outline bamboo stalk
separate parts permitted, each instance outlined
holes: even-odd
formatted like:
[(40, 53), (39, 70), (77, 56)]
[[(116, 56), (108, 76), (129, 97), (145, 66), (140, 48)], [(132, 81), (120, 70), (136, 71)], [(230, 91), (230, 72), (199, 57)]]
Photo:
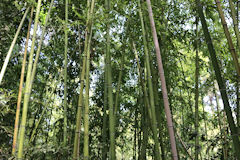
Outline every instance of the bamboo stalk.
[(118, 112), (120, 107), (119, 102), (119, 96), (120, 90), (122, 79), (123, 70), (124, 66), (124, 54), (122, 54), (121, 61), (120, 71), (118, 79), (118, 83), (117, 88), (115, 99), (114, 112), (116, 114), (117, 114), (117, 110)]
[(224, 108), (225, 111), (227, 116), (227, 120), (231, 131), (231, 136), (233, 140), (233, 144), (235, 149), (235, 154), (238, 159), (240, 159), (240, 152), (238, 152), (239, 147), (240, 149), (240, 144), (236, 126), (235, 125), (233, 117), (226, 90), (225, 82), (221, 74), (220, 68), (217, 60), (216, 53), (214, 47), (212, 43), (212, 40), (210, 35), (205, 17), (203, 13), (203, 9), (200, 0), (196, 0), (196, 3), (199, 16), (201, 20), (203, 30), (205, 38), (206, 43), (207, 43), (210, 56), (215, 73), (222, 99), (223, 100)]
[(67, 144), (67, 70), (68, 60), (67, 56), (68, 52), (68, 25), (67, 27), (68, 23), (68, 0), (65, 0), (65, 22), (64, 29), (65, 37), (64, 42), (65, 40), (64, 51), (64, 124), (63, 131), (64, 129), (63, 138), (63, 145), (66, 146)]
[(195, 140), (195, 160), (198, 160), (199, 158), (199, 153), (202, 153), (200, 152), (199, 139), (199, 86), (198, 88), (199, 84), (199, 61), (198, 44), (198, 16), (196, 19), (196, 49), (195, 64), (195, 68), (196, 66), (195, 71), (195, 131), (196, 135)]
[(223, 142), (222, 143), (222, 144), (224, 159), (228, 159), (227, 157), (227, 153), (226, 142), (227, 144), (226, 139), (226, 135), (223, 130), (221, 121), (222, 117), (220, 113), (220, 109), (219, 106), (220, 106), (218, 97), (217, 93), (215, 89), (215, 85), (213, 89), (213, 90), (215, 98), (216, 98), (216, 105), (218, 118), (218, 122), (221, 138)]
[(46, 30), (46, 29), (50, 15), (54, 0), (51, 0), (50, 6), (45, 20), (44, 27), (43, 26), (42, 32), (38, 46), (37, 51), (35, 58), (35, 59), (32, 69), (30, 84), (29, 88), (30, 92), (29, 94), (31, 94), (31, 91), (34, 79), (36, 73), (37, 65), (41, 49), (41, 48), (43, 41)]
[(40, 54), (41, 49), (44, 38), (48, 23), (49, 17), (50, 19), (50, 14), (52, 9), (54, 0), (51, 0), (50, 6), (46, 17), (45, 22), (43, 27), (42, 32), (38, 46), (36, 54), (35, 59), (32, 70), (31, 79), (31, 85), (30, 89), (31, 91), (32, 87), (34, 79), (36, 73), (37, 65)]
[(92, 28), (93, 18), (94, 12), (95, 0), (92, 0), (91, 4), (90, 17), (90, 25), (89, 23), (90, 27), (91, 25), (89, 38), (88, 41), (87, 52), (86, 67), (86, 81), (85, 96), (85, 100), (84, 117), (84, 155), (83, 159), (86, 160), (88, 160), (90, 158), (89, 155), (89, 91), (90, 85), (89, 81), (90, 75), (90, 47), (92, 35)]
[[(148, 113), (152, 129), (154, 141), (155, 143), (155, 147), (154, 147), (156, 154), (156, 159), (160, 160), (160, 147), (157, 134), (157, 123), (156, 118), (155, 111), (153, 108), (153, 107), (155, 108), (153, 93), (153, 89), (152, 84), (150, 77), (151, 74), (150, 69), (149, 58), (148, 53), (148, 49), (146, 43), (146, 38), (142, 38), (144, 39), (145, 53), (146, 61), (145, 59), (146, 71), (146, 78), (148, 82), (148, 87), (150, 88), (149, 95), (149, 99), (147, 96), (147, 91), (146, 86), (143, 81), (141, 84), (144, 86), (142, 86), (144, 94), (144, 98), (148, 111)], [(134, 43), (133, 42), (133, 47), (135, 54), (135, 58), (138, 59), (137, 52), (136, 48)], [(145, 35), (145, 31), (143, 27), (144, 27), (143, 22), (143, 18), (144, 17), (140, 16), (142, 18), (140, 18), (142, 22), (142, 29), (143, 35)], [(140, 78), (142, 78), (141, 73), (139, 68), (139, 72)], [(141, 10), (140, 12), (142, 16), (142, 14)], [(140, 69), (140, 64), (139, 67)]]
[(153, 127), (152, 130), (153, 130), (153, 134), (155, 145), (154, 150), (155, 148), (155, 151), (156, 159), (160, 160), (160, 146), (157, 134), (157, 124), (155, 108), (154, 95), (153, 90), (153, 86), (151, 78), (152, 77), (150, 65), (148, 49), (146, 37), (145, 27), (144, 25), (143, 16), (141, 8), (141, 4), (140, 0), (138, 0), (138, 9), (141, 22), (142, 31), (144, 47), (145, 60), (146, 64), (147, 74), (147, 79), (149, 91), (150, 104), (152, 116), (152, 122), (151, 122)]
[(184, 142), (178, 134), (176, 131), (176, 135), (184, 149), (184, 150), (187, 154), (191, 160), (194, 160), (190, 153), (189, 153), (185, 143)]
[(228, 28), (224, 15), (221, 5), (219, 0), (215, 0), (218, 10), (219, 15), (221, 19), (221, 21), (224, 31), (226, 37), (228, 42), (229, 50), (233, 59), (234, 65), (238, 75), (238, 79), (240, 76), (240, 68), (238, 60), (238, 56), (234, 47), (230, 33), (228, 29)]
[[(37, 131), (39, 125), (43, 117), (43, 116), (47, 110), (48, 109), (47, 105), (48, 107), (48, 103), (46, 102), (42, 105), (44, 105), (44, 109), (43, 109), (37, 122), (34, 128), (30, 137), (29, 143), (31, 143), (34, 139), (34, 137)], [(56, 79), (53, 80), (54, 86), (51, 92), (49, 94), (48, 89), (46, 89), (47, 91), (46, 95), (49, 95), (50, 99), (51, 99), (54, 94), (54, 90), (55, 91), (57, 86), (56, 85), (55, 81)]]
[(148, 137), (147, 119), (147, 114), (148, 112), (149, 120), (153, 119), (152, 118), (152, 114), (151, 112), (149, 100), (147, 92), (146, 85), (144, 82), (143, 77), (143, 73), (142, 73), (140, 64), (137, 51), (136, 48), (134, 41), (132, 44), (134, 53), (135, 54), (135, 58), (137, 63), (138, 74), (140, 86), (143, 93), (144, 100), (144, 104), (143, 113), (142, 113), (144, 118), (143, 131), (143, 143), (142, 145), (140, 159), (146, 159), (146, 152)]
[(18, 137), (19, 119), (21, 103), (22, 95), (22, 90), (24, 78), (25, 67), (26, 63), (27, 53), (28, 43), (30, 35), (30, 31), (31, 27), (33, 14), (34, 8), (35, 7), (32, 7), (31, 12), (30, 20), (29, 21), (27, 35), (25, 45), (25, 49), (23, 59), (21, 71), (21, 74), (19, 88), (17, 104), (16, 115), (15, 120), (14, 133), (12, 149), (12, 155), (14, 155), (16, 150), (16, 143), (18, 138), (16, 137)]
[(12, 53), (14, 47), (19, 34), (23, 24), (27, 15), (29, 11), (30, 7), (28, 7), (25, 12), (19, 25), (13, 40), (9, 49), (3, 65), (1, 70), (0, 77), (0, 85), (1, 85), (6, 69)]
[[(103, 106), (104, 104), (103, 109), (103, 122), (102, 137), (103, 142), (102, 147), (102, 159), (106, 159), (107, 157), (107, 149), (108, 151), (107, 146), (107, 116), (108, 118), (107, 112), (107, 108), (108, 106), (107, 101), (108, 103), (107, 98), (108, 98), (107, 95), (108, 97), (107, 88), (107, 67), (105, 66), (104, 71), (105, 69), (104, 74), (104, 102)], [(105, 63), (106, 65), (106, 56), (105, 58)]]
[[(157, 113), (155, 114), (159, 116), (156, 116), (156, 119), (158, 124), (159, 138), (161, 152), (161, 156), (162, 160), (163, 160), (167, 159), (165, 157), (165, 151), (163, 141), (163, 125), (162, 121), (163, 123), (163, 118), (161, 114), (162, 110), (161, 106), (159, 102), (158, 91), (158, 82), (157, 73), (158, 75), (157, 71), (154, 66), (152, 62), (151, 64), (150, 62), (150, 66), (152, 73), (152, 81), (153, 85), (154, 99), (156, 106), (155, 104), (156, 110), (155, 108), (156, 112)], [(153, 60), (152, 57), (154, 56), (150, 56), (151, 57), (149, 57), (151, 63)]]
[(167, 119), (168, 129), (169, 134), (170, 138), (172, 155), (173, 159), (176, 160), (178, 159), (176, 144), (174, 133), (174, 129), (172, 120), (172, 116), (169, 105), (167, 89), (166, 84), (164, 72), (161, 55), (160, 53), (160, 49), (158, 41), (157, 33), (156, 32), (155, 23), (153, 18), (153, 14), (150, 0), (146, 0), (147, 2), (149, 17), (152, 31), (153, 39), (156, 51), (156, 55), (157, 59), (159, 73), (161, 82), (163, 98), (165, 111)]
[(41, 49), (42, 44), (46, 30), (47, 25), (48, 23), (48, 19), (49, 21), (51, 11), (53, 4), (53, 0), (51, 0), (50, 6), (45, 20), (44, 27), (43, 26), (41, 37), (38, 45), (37, 52), (35, 58), (34, 65), (33, 63), (32, 71), (30, 79), (29, 90), (30, 91), (29, 94), (31, 94), (31, 91), (34, 79), (36, 72), (37, 65)]
[(110, 155), (109, 153), (110, 157), (108, 157), (112, 160), (114, 160), (116, 159), (115, 146), (115, 115), (113, 102), (112, 83), (112, 79), (111, 62), (110, 44), (110, 23), (109, 19), (111, 18), (109, 17), (110, 11), (110, 5), (111, 1), (109, 0), (106, 1), (107, 15), (107, 34), (106, 36), (107, 40), (106, 57), (107, 76), (107, 90), (108, 96), (109, 114), (109, 126), (110, 144), (110, 151), (109, 149)]
[[(229, 0), (229, 4), (231, 12), (231, 16), (233, 20), (235, 34), (237, 39), (237, 43), (239, 45), (237, 45), (240, 52), (240, 36), (238, 26), (238, 19), (236, 17), (238, 16), (238, 12), (237, 11), (237, 16), (236, 15), (236, 11), (232, 0)], [(238, 5), (239, 0), (237, 3)], [(238, 9), (238, 6), (237, 7)]]
[[(208, 132), (207, 127), (206, 116), (205, 111), (204, 107), (205, 109), (204, 102), (204, 97), (202, 92), (201, 97), (201, 99), (203, 111), (203, 115), (204, 125), (204, 130), (206, 138), (206, 142), (207, 140), (206, 144), (208, 147)], [(209, 153), (210, 152), (206, 152), (206, 157), (208, 160)]]
[(27, 71), (26, 86), (24, 95), (24, 99), (23, 108), (22, 117), (20, 129), (19, 138), (19, 145), (17, 158), (20, 159), (24, 158), (23, 157), (24, 141), (25, 129), (27, 117), (28, 103), (29, 103), (31, 88), (30, 89), (31, 81), (31, 76), (33, 60), (33, 56), (35, 45), (36, 36), (37, 32), (38, 22), (40, 10), (41, 4), (41, 0), (38, 0), (36, 13), (34, 26), (32, 42), (31, 49), (29, 56), (28, 70)]
[(86, 69), (87, 53), (88, 46), (89, 32), (89, 31), (91, 27), (89, 24), (90, 4), (88, 0), (87, 11), (87, 16), (86, 29), (85, 34), (84, 51), (84, 55), (82, 67), (82, 70), (80, 78), (80, 90), (78, 102), (78, 108), (77, 112), (76, 125), (74, 141), (73, 158), (74, 159), (79, 159), (80, 140), (80, 136), (81, 126), (81, 119), (83, 104), (83, 92)]
[(89, 40), (87, 53), (86, 70), (86, 83), (85, 96), (85, 100), (84, 117), (84, 160), (88, 160), (89, 158), (89, 145), (88, 147), (89, 143), (89, 91), (90, 85), (89, 81), (90, 73), (90, 45), (92, 33), (92, 30), (89, 37)]
[[(80, 148), (80, 144), (81, 132), (82, 114), (82, 108), (78, 109), (80, 108), (77, 108), (77, 113), (78, 114), (79, 114), (79, 116), (77, 114), (77, 116), (76, 121), (76, 126), (74, 138), (74, 146), (75, 144), (75, 136), (77, 136), (76, 140), (77, 142), (77, 146), (75, 146), (77, 151), (76, 152), (78, 153), (74, 154), (75, 150), (73, 150), (73, 160), (76, 156), (77, 159), (81, 158), (79, 157), (80, 151), (79, 152)], [(78, 25), (79, 33), (79, 56), (81, 52), (81, 36), (80, 25)], [(79, 107), (79, 104), (76, 105)], [(79, 68), (80, 72), (81, 74), (81, 71)], [(77, 130), (77, 126), (78, 124), (78, 128)], [(80, 58), (81, 60), (81, 55)], [(74, 147), (73, 149), (75, 149)], [(81, 113), (79, 113), (78, 112), (79, 112)]]

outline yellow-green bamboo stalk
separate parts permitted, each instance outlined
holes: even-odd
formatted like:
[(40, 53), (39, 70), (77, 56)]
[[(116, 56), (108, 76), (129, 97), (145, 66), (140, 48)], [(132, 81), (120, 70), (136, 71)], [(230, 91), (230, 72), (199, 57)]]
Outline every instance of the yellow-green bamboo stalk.
[(28, 104), (29, 102), (30, 96), (31, 74), (32, 70), (33, 56), (35, 45), (36, 36), (37, 32), (38, 22), (40, 10), (41, 4), (41, 0), (38, 0), (34, 25), (33, 35), (31, 49), (29, 57), (28, 69), (27, 71), (26, 86), (24, 96), (23, 110), (22, 114), (21, 127), (20, 125), (19, 142), (18, 153), (17, 157), (18, 159), (22, 159), (23, 157), (24, 141), (25, 129), (27, 117)]
[[(44, 27), (42, 31), (42, 33), (38, 47), (34, 63), (31, 75), (31, 78), (30, 83), (31, 83), (29, 87), (30, 93), (31, 95), (32, 84), (33, 86), (33, 81), (35, 76), (37, 65), (38, 60), (40, 53), (41, 48), (45, 33), (49, 18), (50, 18), (50, 15), (53, 4), (53, 0), (51, 0), (51, 3), (49, 8), (48, 13), (45, 20)], [(30, 137), (30, 141), (31, 143), (31, 139)]]
[(74, 159), (79, 159), (79, 155), (80, 139), (81, 123), (81, 119), (83, 103), (83, 92), (86, 68), (87, 54), (89, 34), (89, 31), (91, 27), (89, 23), (90, 9), (90, 1), (88, 1), (87, 8), (87, 17), (86, 28), (85, 35), (84, 52), (84, 57), (82, 66), (82, 70), (80, 80), (80, 90), (78, 102), (78, 108), (77, 112), (76, 125), (74, 141), (73, 158)]
[(23, 60), (22, 65), (20, 81), (19, 88), (17, 104), (16, 114), (15, 121), (14, 133), (12, 149), (12, 155), (14, 155), (16, 150), (16, 144), (18, 135), (19, 121), (20, 110), (21, 104), (22, 94), (22, 90), (24, 78), (25, 67), (26, 63), (27, 53), (28, 43), (30, 35), (30, 31), (31, 27), (33, 14), (34, 8), (35, 7), (32, 7), (31, 12), (30, 20), (29, 21), (27, 34), (25, 48)]
[[(156, 106), (155, 104), (156, 110), (156, 115), (159, 115), (157, 116), (156, 117), (156, 121), (157, 119), (159, 133), (158, 136), (159, 134), (159, 139), (161, 151), (161, 156), (162, 160), (163, 160), (167, 159), (165, 157), (165, 151), (163, 141), (163, 132), (164, 134), (163, 126), (164, 126), (162, 122), (163, 122), (163, 117), (161, 113), (162, 109), (161, 110), (161, 106), (159, 102), (158, 87), (158, 81), (157, 74), (157, 70), (154, 68), (153, 63), (150, 64), (150, 65), (152, 72), (152, 79), (154, 95), (154, 99)], [(152, 62), (152, 59), (150, 55), (150, 62)]]
[(14, 47), (19, 34), (23, 24), (27, 15), (29, 11), (29, 7), (28, 7), (25, 12), (19, 25), (13, 40), (9, 49), (3, 65), (1, 70), (0, 77), (0, 86), (2, 81), (2, 80), (4, 76), (6, 69), (12, 53)]
[(237, 39), (237, 44), (239, 45), (237, 45), (240, 52), (240, 36), (238, 26), (238, 22), (236, 16), (236, 11), (232, 0), (229, 0), (229, 4), (231, 12), (231, 16), (233, 20), (235, 34)]
[(202, 4), (200, 0), (195, 0), (199, 17), (201, 21), (202, 27), (204, 34), (206, 43), (207, 43), (210, 56), (215, 73), (222, 99), (223, 100), (224, 108), (225, 111), (227, 116), (227, 120), (231, 131), (231, 136), (233, 141), (233, 145), (235, 149), (235, 154), (238, 159), (240, 159), (240, 152), (238, 152), (238, 150), (240, 147), (240, 143), (238, 135), (236, 126), (232, 115), (232, 111), (229, 103), (228, 96), (226, 91), (225, 80), (223, 79), (216, 55), (216, 54), (212, 41), (208, 28), (206, 20), (203, 12), (203, 8)]
[(112, 85), (112, 80), (111, 63), (110, 46), (110, 23), (109, 19), (110, 7), (111, 2), (112, 1), (108, 0), (106, 2), (107, 14), (107, 18), (106, 16), (107, 22), (107, 34), (106, 36), (107, 40), (106, 57), (107, 76), (108, 101), (109, 111), (109, 126), (110, 144), (110, 158), (111, 160), (115, 160), (116, 159), (115, 146), (115, 118), (113, 102)]
[(228, 42), (229, 50), (232, 56), (234, 64), (235, 67), (239, 78), (240, 76), (240, 67), (238, 59), (238, 56), (234, 47), (230, 33), (228, 29), (228, 28), (224, 15), (221, 5), (219, 0), (215, 0), (218, 10), (219, 15), (221, 19), (221, 21), (224, 31), (226, 37)]
[(79, 142), (81, 127), (81, 119), (83, 103), (83, 95), (84, 81), (86, 66), (86, 53), (85, 53), (87, 49), (86, 50), (87, 44), (87, 38), (88, 40), (87, 35), (88, 37), (87, 33), (85, 36), (85, 40), (84, 55), (82, 67), (82, 70), (80, 78), (80, 90), (78, 102), (78, 108), (77, 113), (75, 134), (74, 141), (73, 160), (74, 159), (78, 159), (79, 157), (79, 146), (80, 140)]
[[(54, 0), (51, 0), (50, 6), (45, 20), (44, 26), (42, 30), (42, 32), (38, 46), (37, 51), (35, 58), (35, 59), (32, 69), (30, 84), (29, 89), (30, 87), (29, 91), (30, 89), (30, 95), (31, 93), (32, 87), (34, 79), (36, 73), (37, 65), (41, 49), (42, 44), (44, 39), (44, 37), (46, 30), (49, 18), (50, 18), (50, 15)], [(31, 137), (29, 142), (31, 142), (31, 138), (33, 137)]]
[[(133, 41), (133, 48), (135, 55), (136, 60), (137, 62), (138, 70), (139, 80), (143, 91), (144, 97), (144, 104), (146, 108), (147, 113), (149, 121), (153, 134), (155, 134), (153, 138), (154, 138), (154, 141), (158, 141), (157, 136), (157, 125), (153, 126), (154, 122), (153, 119), (155, 115), (153, 115), (154, 112), (152, 110), (151, 105), (148, 94), (147, 89), (146, 82), (148, 78), (147, 68), (147, 64), (145, 60), (144, 63), (144, 80), (143, 77), (143, 72), (142, 74), (139, 60), (137, 53), (136, 46), (135, 48), (135, 44)], [(140, 157), (142, 158), (146, 156), (146, 145), (148, 144), (144, 144), (143, 148), (142, 148)], [(144, 136), (145, 140), (144, 139), (144, 143), (147, 143), (147, 137)], [(160, 154), (155, 153), (156, 157), (160, 157)], [(155, 152), (157, 152), (156, 146), (158, 146), (155, 143)], [(146, 127), (146, 129), (146, 134), (148, 131)], [(148, 118), (146, 117), (145, 117), (146, 119)], [(146, 123), (147, 125), (147, 122)], [(155, 123), (156, 125), (156, 122)]]
[(68, 26), (67, 28), (68, 22), (68, 0), (65, 0), (65, 25), (64, 30), (65, 36), (64, 57), (64, 126), (63, 131), (64, 129), (63, 138), (63, 145), (66, 146), (67, 142), (67, 66), (68, 62), (67, 58), (68, 46)]
[[(107, 146), (107, 122), (108, 114), (107, 116), (108, 100), (107, 84), (107, 69), (106, 65), (105, 65), (104, 70), (104, 96), (103, 117), (103, 121), (102, 136), (102, 159), (106, 159), (107, 157), (107, 149), (108, 151)], [(106, 54), (105, 56), (105, 64), (106, 64)]]
[[(29, 143), (31, 143), (34, 139), (36, 132), (41, 121), (43, 117), (43, 116), (47, 110), (48, 108), (48, 102), (47, 100), (44, 104), (44, 108), (41, 113), (40, 117), (37, 122), (30, 137)], [(52, 81), (54, 84), (53, 88), (49, 94), (49, 91), (47, 87), (46, 91), (46, 95), (49, 95), (50, 100), (54, 94), (55, 90), (57, 86), (56, 84), (58, 84), (54, 81), (57, 79), (55, 79)]]
[[(135, 57), (137, 64), (138, 73), (139, 81), (144, 98), (144, 102), (145, 108), (143, 110), (144, 123), (143, 136), (143, 143), (142, 145), (140, 159), (146, 159), (146, 150), (148, 138), (148, 129), (146, 125), (147, 123), (147, 117), (145, 112), (148, 112), (148, 116), (150, 121), (152, 120), (152, 115), (150, 106), (149, 99), (147, 92), (146, 83), (145, 85), (145, 80), (143, 80), (143, 73), (142, 73), (140, 64), (137, 51), (136, 48), (134, 41), (132, 44)], [(152, 128), (153, 130), (153, 127)]]
[(83, 159), (86, 160), (90, 159), (89, 158), (89, 93), (90, 85), (89, 81), (90, 75), (90, 50), (92, 34), (92, 28), (93, 18), (94, 12), (95, 0), (92, 0), (91, 5), (91, 7), (89, 19), (90, 33), (88, 41), (87, 49), (86, 70), (86, 83), (85, 94), (85, 98), (84, 119), (84, 155)]
[(31, 85), (30, 89), (31, 91), (32, 87), (34, 79), (36, 73), (37, 65), (40, 54), (41, 49), (45, 34), (48, 23), (48, 21), (50, 17), (51, 9), (52, 9), (54, 0), (51, 0), (50, 6), (45, 20), (43, 30), (42, 28), (42, 33), (40, 39), (37, 50), (34, 63), (33, 66), (31, 77)]
[[(87, 53), (86, 70), (86, 84), (85, 95), (85, 99), (84, 103), (85, 101), (84, 116), (84, 160), (88, 160), (89, 158), (89, 95), (90, 85), (89, 81), (90, 75), (90, 43), (88, 45)], [(90, 41), (91, 43), (92, 30), (89, 37), (89, 43)]]
[(222, 123), (221, 124), (222, 117), (220, 113), (220, 110), (219, 105), (220, 107), (218, 96), (216, 91), (215, 86), (214, 86), (213, 90), (215, 98), (216, 98), (216, 106), (217, 110), (218, 122), (220, 133), (222, 141), (222, 145), (223, 151), (224, 160), (227, 159), (228, 159), (227, 156), (227, 150), (226, 143), (227, 145), (226, 139), (226, 135), (223, 130)]
[(124, 53), (121, 58), (121, 62), (119, 63), (121, 63), (119, 77), (118, 78), (118, 82), (116, 94), (115, 98), (114, 111), (115, 116), (116, 115), (118, 110), (119, 110), (119, 106), (120, 108), (119, 103), (119, 96), (120, 90), (122, 79), (122, 73), (123, 75), (122, 71), (123, 73), (124, 61)]
[(160, 160), (160, 146), (157, 134), (157, 125), (155, 107), (154, 96), (153, 91), (153, 87), (151, 77), (151, 73), (149, 57), (148, 49), (147, 45), (146, 36), (145, 28), (143, 18), (141, 7), (141, 3), (140, 0), (138, 0), (138, 6), (139, 14), (141, 22), (142, 30), (143, 39), (144, 47), (145, 58), (147, 73), (147, 77), (149, 92), (150, 103), (152, 115), (152, 123), (151, 121), (153, 128), (153, 134), (155, 145), (155, 151), (156, 159)]

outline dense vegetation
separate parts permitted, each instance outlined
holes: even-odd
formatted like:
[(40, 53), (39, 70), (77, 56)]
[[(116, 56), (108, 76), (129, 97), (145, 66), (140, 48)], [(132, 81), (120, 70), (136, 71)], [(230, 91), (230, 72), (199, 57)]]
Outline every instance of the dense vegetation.
[(240, 121), (239, 90), (240, 70), (239, 63), (240, 43), (238, 15), (239, 2), (235, 0), (222, 1), (218, 0), (168, 0), (164, 1), (156, 0), (128, 0), (88, 0), (84, 1), (74, 0), (1, 0), (0, 5), (0, 69), (0, 159), (51, 159), (118, 160), (122, 159), (131, 160), (155, 159), (156, 160), (183, 159), (197, 160), (209, 159), (240, 160)]

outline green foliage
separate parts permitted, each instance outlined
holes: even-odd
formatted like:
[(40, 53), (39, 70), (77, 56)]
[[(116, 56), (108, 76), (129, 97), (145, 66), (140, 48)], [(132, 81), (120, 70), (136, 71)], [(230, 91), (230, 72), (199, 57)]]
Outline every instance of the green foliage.
[[(68, 44), (67, 87), (68, 91), (67, 100), (67, 116), (68, 124), (67, 147), (63, 146), (61, 142), (63, 138), (63, 118), (64, 80), (63, 76), (64, 60), (64, 49), (65, 1), (55, 1), (52, 11), (40, 56), (36, 75), (31, 94), (28, 115), (28, 119), (25, 137), (26, 141), (25, 155), (26, 159), (70, 159), (73, 149), (79, 91), (82, 66), (86, 24), (87, 2), (83, 1), (71, 0), (69, 5)], [(117, 159), (132, 159), (134, 155), (134, 141), (135, 129), (137, 134), (137, 157), (140, 156), (141, 149), (140, 145), (143, 138), (143, 118), (142, 109), (145, 104), (138, 99), (143, 99), (140, 87), (136, 61), (132, 47), (132, 40), (136, 43), (141, 68), (144, 74), (144, 46), (142, 42), (142, 33), (140, 20), (137, 8), (137, 0), (127, 1), (115, 0), (112, 4), (109, 20), (106, 16), (105, 1), (97, 1), (95, 11), (90, 59), (90, 84), (91, 88), (89, 106), (89, 143), (90, 159), (101, 159), (104, 94), (104, 55), (107, 46), (106, 33), (107, 21), (110, 21), (110, 33), (111, 39), (110, 46), (113, 89), (113, 99), (115, 100), (121, 63), (121, 58), (124, 54), (124, 64), (122, 75), (119, 98), (120, 110), (116, 113), (119, 124), (115, 127), (116, 151)], [(195, 43), (195, 24), (196, 10), (194, 0), (188, 1), (179, 0), (169, 1), (162, 1), (152, 0), (152, 4), (161, 51), (170, 104), (173, 115), (175, 129), (186, 145), (189, 152), (194, 147), (194, 105)], [(223, 140), (220, 135), (216, 105), (216, 100), (212, 88), (216, 88), (215, 77), (208, 55), (209, 55), (202, 29), (200, 24), (199, 29), (199, 54), (200, 76), (199, 87), (200, 91), (199, 110), (199, 119), (200, 153), (203, 159), (220, 159), (222, 155), (222, 148)], [(27, 31), (28, 19), (23, 26), (5, 75), (3, 83), (0, 87), (0, 159), (5, 159), (10, 157), (14, 121), (19, 81), (21, 70), (23, 48)], [(236, 90), (237, 82), (236, 73), (219, 18), (213, 0), (203, 0), (204, 11), (223, 76), (227, 81), (226, 87), (232, 109), (236, 108)], [(0, 65), (2, 66), (8, 49), (27, 5), (36, 5), (36, 1), (32, 0), (24, 1), (15, 1), (1, 0), (0, 5)], [(166, 160), (171, 158), (170, 148), (163, 103), (160, 81), (156, 73), (158, 90), (159, 108), (159, 115), (162, 119), (162, 132), (163, 142)], [(155, 53), (148, 16), (144, 16), (144, 23), (146, 27), (147, 41), (153, 67), (157, 68)], [(230, 134), (226, 127), (222, 105), (220, 100), (220, 113), (223, 118), (221, 119), (226, 137), (224, 141), (227, 146), (230, 160), (234, 157)], [(41, 31), (51, 2), (43, 0), (40, 15), (39, 31), (36, 36), (41, 37)], [(149, 124), (147, 128), (148, 132), (147, 159), (151, 159), (154, 155), (154, 146), (153, 135)], [(27, 144), (44, 108), (47, 108), (37, 129), (35, 137), (31, 143)], [(180, 159), (189, 159), (183, 147), (177, 138)], [(80, 136), (80, 157), (83, 156), (83, 127)], [(224, 13), (228, 15), (229, 8), (224, 0)], [(109, 149), (109, 128), (107, 128), (107, 146)], [(234, 38), (233, 26), (229, 24), (230, 32)], [(145, 2), (143, 4), (143, 14), (147, 15)], [(236, 45), (236, 39), (232, 39)]]

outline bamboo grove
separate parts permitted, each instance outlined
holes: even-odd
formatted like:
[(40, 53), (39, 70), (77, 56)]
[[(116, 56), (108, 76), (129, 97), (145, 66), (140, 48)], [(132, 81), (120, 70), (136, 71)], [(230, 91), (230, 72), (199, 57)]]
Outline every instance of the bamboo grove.
[(239, 62), (240, 46), (239, 23), (239, 1), (233, 0), (224, 1), (220, 0), (170, 0), (164, 1), (152, 0), (114, 0), (87, 0), (83, 1), (75, 0), (12, 0), (1, 0), (0, 5), (0, 109), (0, 159), (50, 159), (63, 160), (67, 159), (78, 160), (118, 160), (122, 159), (131, 160), (185, 160), (202, 160), (218, 159), (229, 160), (240, 159), (240, 108), (239, 104), (240, 68)]

